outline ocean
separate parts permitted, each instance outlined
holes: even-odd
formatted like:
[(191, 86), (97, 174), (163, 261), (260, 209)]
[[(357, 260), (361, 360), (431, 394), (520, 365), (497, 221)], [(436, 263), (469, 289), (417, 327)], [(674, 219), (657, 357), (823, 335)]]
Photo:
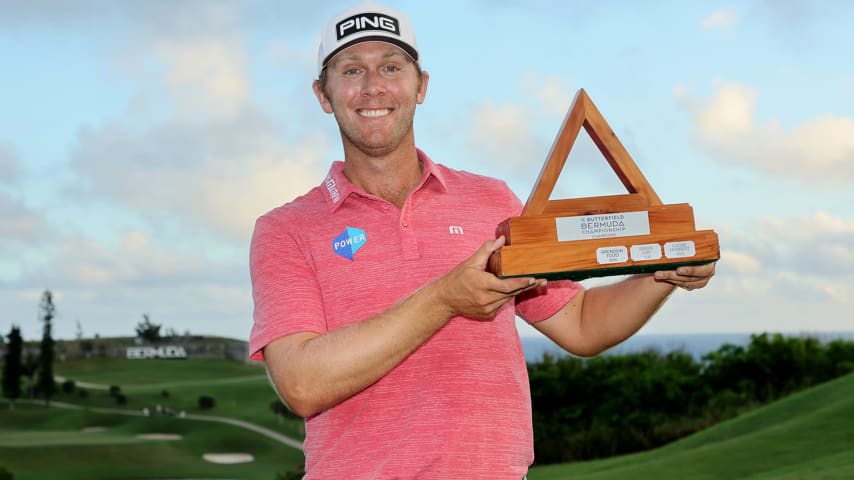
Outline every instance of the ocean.
[[(752, 333), (722, 333), (650, 334), (640, 333), (605, 352), (605, 354), (620, 354), (633, 353), (651, 349), (655, 349), (663, 353), (678, 350), (684, 351), (698, 360), (705, 354), (716, 350), (726, 343), (741, 346), (748, 346)], [(549, 353), (553, 355), (567, 355), (567, 353), (547, 338), (540, 335), (535, 336), (523, 335), (521, 339), (527, 362), (536, 362), (542, 359), (544, 353)], [(824, 343), (840, 338), (854, 341), (854, 331), (839, 331), (837, 332), (802, 332), (792, 333), (780, 332), (787, 336), (808, 337), (813, 337)]]

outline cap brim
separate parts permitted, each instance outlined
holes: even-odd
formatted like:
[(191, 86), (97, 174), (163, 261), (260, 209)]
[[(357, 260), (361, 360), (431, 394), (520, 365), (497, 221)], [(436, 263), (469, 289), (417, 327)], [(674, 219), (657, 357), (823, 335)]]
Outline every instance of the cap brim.
[(358, 38), (348, 42), (338, 47), (327, 55), (322, 64), (321, 70), (326, 68), (329, 61), (344, 50), (359, 43), (370, 42), (382, 42), (392, 44), (400, 48), (410, 57), (417, 62), (418, 60), (418, 52), (411, 46), (405, 42), (387, 36), (377, 35), (372, 36), (367, 36)]

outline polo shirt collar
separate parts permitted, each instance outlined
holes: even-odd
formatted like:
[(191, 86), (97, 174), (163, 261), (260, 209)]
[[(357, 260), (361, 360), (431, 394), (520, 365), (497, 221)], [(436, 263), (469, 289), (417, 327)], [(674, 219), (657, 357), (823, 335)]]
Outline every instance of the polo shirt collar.
[[(327, 176), (321, 185), (321, 189), (331, 212), (335, 212), (351, 194), (367, 196), (368, 194), (351, 183), (343, 174), (344, 161), (335, 161), (331, 166)], [(435, 185), (441, 192), (445, 192), (447, 187), (443, 173), (431, 159), (421, 149), (416, 149), (418, 157), (423, 166), (422, 178), (415, 191)]]

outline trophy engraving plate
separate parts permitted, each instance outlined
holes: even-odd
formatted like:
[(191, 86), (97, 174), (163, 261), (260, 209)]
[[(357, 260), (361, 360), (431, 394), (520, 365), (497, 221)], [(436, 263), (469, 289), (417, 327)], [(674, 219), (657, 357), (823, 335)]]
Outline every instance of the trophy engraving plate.
[[(663, 203), (585, 92), (582, 88), (577, 94), (556, 137), (548, 158), (520, 216), (508, 218), (496, 228), (496, 237), (505, 235), (505, 246), (489, 258), (488, 270), (500, 277), (533, 276), (541, 278), (581, 280), (585, 278), (669, 270), (685, 265), (698, 265), (718, 260), (720, 255), (717, 234), (711, 230), (695, 230), (693, 209), (685, 203), (667, 205)], [(619, 195), (551, 200), (550, 197), (572, 147), (583, 126), (629, 193)]]
[(588, 215), (569, 217), (559, 217), (555, 219), (558, 241), (565, 241), (643, 235), (650, 234), (648, 212), (639, 212), (609, 213), (594, 215)]

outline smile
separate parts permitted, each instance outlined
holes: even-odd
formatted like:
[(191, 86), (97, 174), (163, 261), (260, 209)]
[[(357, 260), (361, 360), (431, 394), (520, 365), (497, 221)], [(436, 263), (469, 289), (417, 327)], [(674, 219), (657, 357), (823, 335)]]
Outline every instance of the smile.
[(363, 117), (370, 118), (376, 118), (385, 116), (391, 113), (391, 109), (380, 109), (366, 110), (358, 110), (358, 114)]

